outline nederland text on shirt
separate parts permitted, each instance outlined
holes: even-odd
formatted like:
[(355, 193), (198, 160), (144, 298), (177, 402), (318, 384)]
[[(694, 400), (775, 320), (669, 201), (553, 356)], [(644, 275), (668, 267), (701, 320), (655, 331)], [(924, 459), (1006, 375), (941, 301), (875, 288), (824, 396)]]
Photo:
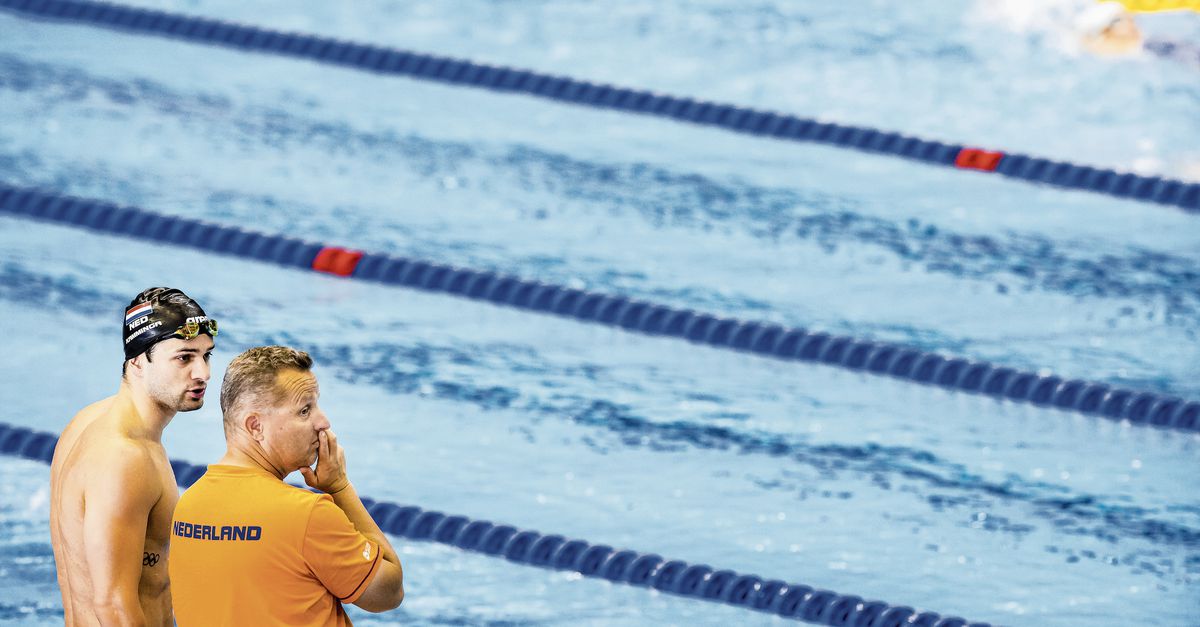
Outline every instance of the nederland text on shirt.
[(173, 521), (173, 535), (183, 538), (189, 538), (203, 540), (226, 541), (257, 541), (261, 538), (262, 530), (260, 526), (229, 526), (201, 525), (180, 521)]

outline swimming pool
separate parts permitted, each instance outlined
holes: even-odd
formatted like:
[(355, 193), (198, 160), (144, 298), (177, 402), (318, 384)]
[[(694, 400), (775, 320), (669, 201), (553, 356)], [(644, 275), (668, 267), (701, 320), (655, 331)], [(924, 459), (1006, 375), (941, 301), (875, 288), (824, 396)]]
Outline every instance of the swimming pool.
[[(1193, 482), (1198, 439), (802, 364), (782, 362), (454, 299), (0, 217), (0, 324), (5, 422), (55, 431), (84, 403), (112, 393), (119, 358), (110, 321), (131, 295), (151, 284), (180, 285), (223, 322), (216, 370), (245, 346), (283, 341), (314, 353), (325, 405), (349, 451), (352, 476), (363, 494), (1004, 624), (1187, 624), (1196, 610), (1200, 508)], [(0, 180), (332, 243), (486, 269), (728, 315), (820, 329), (1196, 398), (1198, 274), (1195, 218), (1180, 211), (812, 146), (794, 145), (619, 114), (0, 14)], [(194, 13), (485, 60), (1174, 176), (1195, 154), (1195, 75), (1182, 66), (1144, 61), (1109, 63), (1066, 55), (1032, 34), (1009, 32), (969, 8), (950, 13), (931, 3), (863, 7), (862, 15), (768, 4), (678, 3), (651, 9), (585, 4), (378, 3), (349, 10), (278, 3), (154, 3)], [(410, 598), (395, 615), (354, 615), (357, 622), (743, 624), (776, 620), (757, 613), (521, 566), (432, 544), (401, 542)], [(61, 620), (48, 541), (45, 466), (5, 458), (1, 617), (21, 622)], [(222, 451), (217, 406), (176, 418), (165, 442), (173, 456), (202, 464)]]

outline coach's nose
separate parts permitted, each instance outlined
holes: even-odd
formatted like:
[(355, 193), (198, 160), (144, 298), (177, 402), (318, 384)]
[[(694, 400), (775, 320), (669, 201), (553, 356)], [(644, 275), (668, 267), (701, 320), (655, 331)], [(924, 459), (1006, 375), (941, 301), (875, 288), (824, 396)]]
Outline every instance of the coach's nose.
[(331, 424), (326, 414), (318, 407), (316, 406), (313, 421), (314, 430), (323, 431), (330, 428)]

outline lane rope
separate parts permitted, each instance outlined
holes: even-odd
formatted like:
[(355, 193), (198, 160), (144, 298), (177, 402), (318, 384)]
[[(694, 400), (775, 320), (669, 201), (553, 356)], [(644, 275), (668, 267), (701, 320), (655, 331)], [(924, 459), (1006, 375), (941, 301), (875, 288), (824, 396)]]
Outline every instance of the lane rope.
[(370, 253), (175, 216), (32, 189), (0, 184), (0, 214), (65, 224), (165, 245), (176, 245), (343, 277), (435, 292), (657, 336), (673, 337), (720, 348), (744, 351), (785, 360), (821, 364), (1010, 401), (1026, 403), (1115, 420), (1189, 432), (1200, 431), (1200, 401), (1029, 371), (892, 344), (718, 316), (634, 299), (409, 258)]
[[(436, 542), (508, 560), (515, 563), (579, 573), (584, 576), (765, 612), (816, 624), (844, 627), (991, 627), (986, 623), (969, 623), (964, 619), (887, 603), (778, 580), (765, 580), (758, 576), (665, 558), (655, 553), (644, 553), (531, 530), (521, 530), (512, 526), (363, 497), (363, 503), (382, 530), (391, 535), (418, 541)], [(51, 463), (58, 438), (51, 433), (0, 423), (0, 454)], [(204, 474), (208, 467), (177, 460), (170, 461), (179, 486), (188, 488)]]
[(663, 94), (520, 69), (304, 34), (282, 32), (264, 28), (167, 12), (85, 0), (0, 0), (0, 8), (31, 16), (278, 55), (343, 66), (378, 73), (527, 95), (579, 105), (679, 120), (740, 133), (800, 142), (813, 142), (1013, 178), (1051, 186), (1179, 207), (1191, 213), (1200, 213), (1200, 184), (981, 148), (921, 139), (893, 132)]

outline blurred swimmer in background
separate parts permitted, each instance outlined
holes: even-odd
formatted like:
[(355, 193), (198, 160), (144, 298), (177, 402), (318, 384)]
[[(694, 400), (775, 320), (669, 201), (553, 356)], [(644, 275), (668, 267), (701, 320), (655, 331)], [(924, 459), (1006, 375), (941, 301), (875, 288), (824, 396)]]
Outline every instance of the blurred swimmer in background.
[(1130, 55), (1145, 51), (1148, 55), (1180, 62), (1200, 69), (1200, 45), (1194, 42), (1144, 36), (1135, 19), (1135, 15), (1151, 13), (1171, 12), (1177, 19), (1197, 19), (1197, 14), (1200, 10), (1200, 0), (1114, 0), (1100, 2), (1082, 11), (1078, 22), (1084, 38), (1084, 47), (1093, 54), (1113, 56)]
[[(994, 31), (998, 29), (1022, 36), (1023, 42), (1012, 41), (1013, 49), (1025, 46), (1026, 61), (1035, 62), (1048, 51), (1056, 51), (1068, 56), (1080, 56), (1104, 61), (1146, 64), (1169, 59), (1174, 67), (1164, 67), (1162, 71), (1176, 71), (1175, 62), (1200, 71), (1200, 45), (1190, 33), (1200, 33), (1200, 0), (980, 0), (974, 8), (972, 17), (980, 21), (982, 29)], [(1153, 144), (1148, 142), (1143, 150), (1151, 152), (1132, 161), (1127, 165), (1134, 171), (1200, 182), (1200, 161), (1194, 151), (1176, 153), (1166, 160), (1153, 153)], [(1102, 80), (1112, 81), (1111, 75)], [(1071, 82), (1064, 76), (1064, 84)]]
[(1084, 8), (1079, 14), (1075, 21), (1082, 40), (1083, 47), (1090, 52), (1101, 55), (1131, 55), (1141, 51), (1144, 43), (1142, 32), (1131, 13), (1119, 2), (1100, 2)]
[(1085, 52), (1108, 58), (1134, 57), (1138, 56), (1167, 58), (1200, 68), (1200, 46), (1192, 42), (1146, 35), (1136, 19), (1140, 14), (1170, 12), (1179, 19), (1200, 19), (1200, 0), (989, 0), (978, 5), (978, 13), (987, 21), (1001, 24), (1016, 32), (1028, 32), (1047, 37), (1066, 52)]

